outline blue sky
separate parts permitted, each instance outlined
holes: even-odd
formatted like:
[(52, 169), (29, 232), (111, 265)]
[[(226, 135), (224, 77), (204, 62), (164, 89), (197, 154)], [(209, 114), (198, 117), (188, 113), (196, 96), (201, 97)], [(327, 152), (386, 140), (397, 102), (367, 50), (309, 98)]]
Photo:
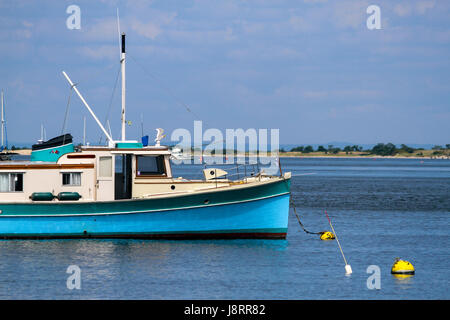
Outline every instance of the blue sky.
[[(450, 2), (426, 0), (408, 1), (255, 0), (141, 1), (1, 1), (0, 6), (0, 87), (5, 90), (9, 141), (34, 142), (39, 138), (41, 122), (46, 126), (47, 138), (60, 134), (70, 89), (60, 71), (67, 72), (102, 121), (107, 115), (119, 66), (119, 55), (116, 19), (116, 7), (120, 12), (121, 31), (127, 32), (127, 117), (133, 124), (127, 129), (128, 137), (139, 139), (141, 130), (140, 119), (143, 114), (145, 132), (153, 136), (159, 126), (170, 134), (176, 128), (193, 129), (193, 120), (204, 120), (204, 128), (280, 128), (280, 144), (311, 144), (341, 141), (363, 144), (380, 142), (434, 144), (450, 144)], [(83, 116), (87, 117), (88, 140), (96, 144), (102, 134), (74, 94), (71, 99), (68, 129), (79, 142), (82, 138)], [(120, 138), (120, 81), (113, 97), (110, 115), (113, 137)], [(81, 8), (81, 30), (70, 30), (66, 27), (67, 7), (74, 4)], [(373, 3), (381, 8), (381, 30), (368, 30), (366, 8)], [(186, 112), (185, 105), (193, 112)]]

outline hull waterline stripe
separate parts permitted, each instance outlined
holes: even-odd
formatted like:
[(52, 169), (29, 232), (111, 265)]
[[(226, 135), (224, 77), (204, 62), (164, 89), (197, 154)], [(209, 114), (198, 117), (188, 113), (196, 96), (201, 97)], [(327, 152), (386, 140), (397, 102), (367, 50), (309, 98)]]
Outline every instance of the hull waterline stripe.
[(151, 233), (107, 234), (76, 234), (54, 235), (49, 234), (39, 235), (14, 234), (2, 235), (1, 234), (0, 239), (118, 239), (116, 238), (125, 239), (175, 239), (179, 240), (188, 239), (285, 239), (288, 231), (280, 232), (257, 231), (247, 232), (238, 231), (236, 232), (193, 232), (171, 233)]
[[(132, 214), (145, 213), (158, 212), (180, 210), (185, 210), (190, 209), (211, 207), (218, 206), (235, 204), (239, 203), (243, 203), (255, 201), (276, 197), (286, 195), (291, 193), (289, 192), (285, 192), (279, 194), (247, 200), (235, 201), (223, 203), (213, 204), (206, 204), (194, 206), (184, 207), (171, 208), (167, 209), (157, 209), (143, 210), (127, 211), (107, 213), (84, 213), (62, 214), (38, 214), (34, 215), (16, 214), (17, 215), (0, 214), (0, 218), (12, 217), (16, 218), (23, 217), (52, 217), (75, 216), (94, 216), (109, 215)], [(95, 205), (95, 202), (91, 203)], [(29, 205), (32, 206), (32, 204)]]

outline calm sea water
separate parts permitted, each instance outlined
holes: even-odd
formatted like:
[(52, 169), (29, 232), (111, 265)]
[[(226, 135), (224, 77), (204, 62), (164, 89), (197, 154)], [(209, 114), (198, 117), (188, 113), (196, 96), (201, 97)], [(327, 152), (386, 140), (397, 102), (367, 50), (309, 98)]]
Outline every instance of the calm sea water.
[[(353, 270), (353, 275), (345, 276), (344, 263), (336, 241), (320, 241), (317, 235), (306, 234), (299, 226), (292, 211), (289, 220), (288, 236), (286, 240), (157, 241), (115, 240), (56, 240), (38, 241), (6, 240), (0, 241), (0, 299), (292, 299), (449, 299), (450, 261), (449, 219), (450, 215), (450, 160), (386, 159), (301, 159), (285, 158), (281, 160), (283, 170), (292, 172), (292, 196), (303, 223), (308, 230), (317, 232), (330, 229), (324, 210), (328, 212), (347, 259)], [(389, 273), (396, 256), (410, 261), (416, 269), (415, 276), (399, 279)], [(69, 290), (65, 284), (69, 276), (66, 272), (69, 265), (77, 265), (81, 270), (81, 289)], [(367, 289), (367, 269), (371, 264), (380, 267), (381, 289)], [(194, 175), (202, 166), (182, 166), (176, 168), (176, 173), (187, 177)]]

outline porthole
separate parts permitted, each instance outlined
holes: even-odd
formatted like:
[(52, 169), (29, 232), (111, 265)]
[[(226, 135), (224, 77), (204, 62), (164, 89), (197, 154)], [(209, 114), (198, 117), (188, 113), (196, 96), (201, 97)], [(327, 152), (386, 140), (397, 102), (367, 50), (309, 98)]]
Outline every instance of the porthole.
[(175, 185), (171, 185), (170, 189), (171, 187), (171, 190), (175, 190), (176, 186), (175, 188)]

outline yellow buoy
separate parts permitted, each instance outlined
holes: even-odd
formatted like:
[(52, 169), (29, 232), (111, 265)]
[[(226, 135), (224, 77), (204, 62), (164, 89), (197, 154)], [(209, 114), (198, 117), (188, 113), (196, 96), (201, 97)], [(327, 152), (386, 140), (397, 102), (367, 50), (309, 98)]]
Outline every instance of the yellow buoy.
[(411, 275), (415, 274), (415, 270), (412, 264), (408, 261), (397, 258), (395, 260), (391, 270), (391, 274)]
[(335, 235), (332, 232), (326, 231), (322, 233), (320, 237), (321, 240), (331, 240), (335, 239)]

